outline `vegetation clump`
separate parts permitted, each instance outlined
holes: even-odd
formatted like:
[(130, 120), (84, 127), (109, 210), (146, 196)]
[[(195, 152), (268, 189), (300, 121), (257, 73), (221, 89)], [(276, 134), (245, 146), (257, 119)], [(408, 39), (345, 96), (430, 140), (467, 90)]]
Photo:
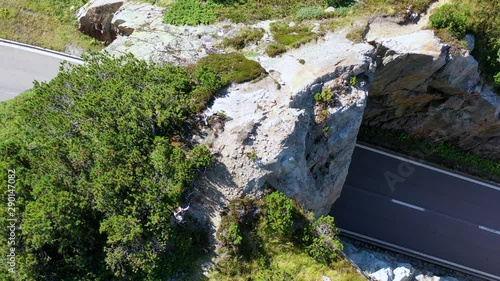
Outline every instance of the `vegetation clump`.
[(212, 70), (219, 78), (223, 85), (227, 85), (232, 82), (239, 83), (250, 81), (259, 77), (265, 74), (265, 69), (256, 61), (246, 59), (242, 54), (236, 53), (232, 53), (228, 54), (211, 54), (202, 58), (197, 62), (196, 69), (202, 68)]
[(272, 192), (260, 199), (253, 199), (246, 198), (233, 200), (224, 213), (217, 234), (220, 246), (219, 251), (220, 257), (215, 271), (209, 276), (209, 280), (314, 280), (319, 279), (323, 276), (328, 276), (337, 280), (363, 280), (361, 275), (356, 274), (352, 267), (343, 260), (340, 254), (342, 247), (332, 217), (327, 216), (314, 220), (313, 215), (305, 212), (292, 200), (280, 192)]
[[(18, 178), (16, 185), (18, 230), (16, 244), (18, 279), (12, 279), (5, 266), (0, 271), (0, 280), (135, 280), (164, 280), (191, 267), (194, 260), (205, 246), (203, 233), (193, 227), (185, 204), (185, 192), (198, 173), (214, 161), (208, 149), (203, 146), (195, 146), (183, 140), (193, 125), (193, 118), (225, 83), (245, 81), (262, 73), (260, 66), (236, 56), (222, 56), (209, 58), (188, 70), (178, 66), (150, 64), (127, 55), (116, 58), (101, 54), (84, 57), (85, 64), (77, 66), (66, 65), (56, 78), (46, 83), (36, 83), (32, 90), (6, 102), (0, 103), (0, 169), (15, 169)], [(5, 234), (0, 237), (1, 249), (7, 249), (7, 220), (2, 223)], [(0, 215), (7, 217), (7, 208), (0, 208)], [(231, 237), (238, 236), (233, 226)], [(206, 92), (207, 96), (200, 98), (200, 92)], [(7, 183), (7, 173), (1, 178)]]
[(201, 24), (209, 24), (215, 21), (216, 17), (215, 8), (215, 4), (211, 1), (204, 2), (197, 0), (178, 0), (171, 4), (168, 8), (165, 14), (163, 19), (164, 23), (168, 24), (177, 25), (191, 25), (195, 26)]
[(230, 46), (236, 49), (236, 50), (240, 50), (252, 43), (258, 42), (263, 36), (264, 34), (264, 29), (260, 28), (244, 28), (241, 32), (234, 36), (230, 38), (224, 38), (222, 42), (223, 46), (228, 47)]
[(498, 1), (490, 0), (471, 0), (463, 1), (453, 0), (451, 3), (441, 6), (430, 18), (432, 26), (438, 29), (444, 29), (457, 39), (461, 40), (466, 33), (471, 33), (475, 35), (475, 48), (472, 54), (478, 59), (483, 72), (489, 82), (493, 82), (498, 91), (500, 87), (500, 39), (500, 9), (500, 5)]

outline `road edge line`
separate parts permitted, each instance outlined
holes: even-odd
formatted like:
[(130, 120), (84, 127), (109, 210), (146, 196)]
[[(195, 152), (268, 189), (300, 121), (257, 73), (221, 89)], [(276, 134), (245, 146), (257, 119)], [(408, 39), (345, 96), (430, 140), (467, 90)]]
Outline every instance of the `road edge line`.
[(83, 61), (81, 57), (71, 55), (61, 52), (48, 49), (23, 43), (10, 40), (6, 39), (0, 38), (0, 45), (5, 45), (14, 48), (23, 49), (31, 51), (37, 53), (42, 53), (46, 55), (50, 55), (54, 57), (60, 58), (64, 58), (66, 60), (76, 63), (82, 63)]

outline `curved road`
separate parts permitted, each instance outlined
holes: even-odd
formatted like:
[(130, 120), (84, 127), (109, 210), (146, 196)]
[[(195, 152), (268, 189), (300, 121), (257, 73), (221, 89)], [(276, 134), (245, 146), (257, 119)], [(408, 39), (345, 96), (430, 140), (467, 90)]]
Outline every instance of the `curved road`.
[(59, 71), (59, 67), (62, 61), (68, 61), (74, 63), (82, 63), (79, 59), (52, 51), (37, 48), (29, 47), (25, 45), (1, 40), (0, 43), (0, 102), (12, 98), (33, 87), (33, 80), (41, 81), (47, 81), (55, 77)]
[(337, 226), (348, 234), (402, 251), (411, 251), (430, 260), (492, 280), (500, 280), (500, 187), (468, 178), (360, 145), (356, 145), (348, 176), (341, 195), (330, 212), (335, 217)]
[[(331, 213), (335, 217), (337, 224), (345, 233), (374, 242), (404, 251), (409, 251), (455, 268), (471, 271), (492, 280), (500, 280), (500, 187), (480, 182), (366, 147), (358, 145), (354, 152), (349, 174), (341, 196), (333, 206)], [(12, 98), (32, 87), (32, 80), (47, 81), (56, 76), (61, 62), (65, 60), (77, 64), (82, 63), (80, 59), (59, 53), (17, 43), (0, 40), (0, 101)]]

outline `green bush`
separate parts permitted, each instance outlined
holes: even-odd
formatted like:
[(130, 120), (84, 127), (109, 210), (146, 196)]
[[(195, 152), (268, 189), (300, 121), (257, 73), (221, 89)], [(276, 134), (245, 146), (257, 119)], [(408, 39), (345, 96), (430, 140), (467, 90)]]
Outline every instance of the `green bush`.
[(330, 88), (326, 87), (324, 87), (321, 93), (316, 93), (314, 96), (314, 100), (319, 103), (321, 102), (326, 103), (330, 102), (334, 97), (334, 93), (333, 92)]
[(352, 76), (351, 78), (350, 76), (349, 83), (351, 86), (355, 86), (358, 82), (357, 78), (356, 76)]
[(459, 37), (464, 36), (467, 31), (467, 15), (463, 12), (459, 11), (456, 7), (450, 4), (445, 4), (430, 16), (430, 21), (433, 27), (438, 28), (446, 29), (450, 31), (454, 36)]
[(267, 214), (265, 218), (266, 225), (273, 232), (284, 237), (289, 236), (292, 229), (293, 221), (292, 221), (294, 206), (292, 200), (282, 193), (278, 192), (273, 192), (265, 197), (265, 201), (267, 208)]
[(198, 0), (178, 0), (168, 7), (166, 12), (164, 16), (163, 22), (167, 24), (178, 25), (190, 25), (209, 24), (215, 21), (216, 17), (215, 10), (215, 5), (210, 1), (206, 2), (202, 2)]
[(322, 18), (325, 14), (325, 13), (321, 7), (303, 7), (299, 9), (296, 14), (296, 17), (301, 20), (314, 19), (318, 19)]
[(236, 53), (231, 53), (227, 54), (211, 54), (200, 59), (197, 63), (195, 72), (199, 71), (204, 72), (199, 68), (208, 69), (216, 74), (221, 80), (222, 85), (227, 85), (232, 82), (239, 83), (253, 80), (265, 74), (265, 71), (259, 63), (255, 61), (246, 59), (242, 54)]
[(311, 225), (309, 229), (309, 234), (304, 237), (307, 245), (306, 250), (309, 254), (312, 257), (318, 261), (329, 264), (338, 259), (339, 255), (343, 248), (342, 244), (338, 238), (338, 231), (335, 226), (333, 217), (329, 216), (322, 216)]
[[(187, 134), (188, 121), (195, 113), (191, 107), (193, 90), (199, 86), (184, 68), (168, 65), (149, 64), (128, 54), (117, 58), (96, 54), (85, 58), (85, 64), (69, 67), (48, 83), (36, 83), (33, 89), (6, 103), (0, 103), (0, 168), (6, 171), (15, 167), (20, 179), (17, 183), (19, 224), (17, 252), (19, 276), (28, 276), (17, 280), (70, 280), (164, 280), (178, 271), (186, 270), (196, 257), (199, 245), (187, 215), (180, 222), (171, 215), (182, 203), (184, 193), (199, 171), (211, 163), (213, 159), (207, 148), (173, 144), (171, 140)], [(1, 235), (0, 245), (5, 245), (7, 236)], [(1, 208), (0, 215), (6, 216), (6, 209)], [(5, 268), (1, 267), (0, 279)], [(6, 229), (5, 220), (1, 226)]]

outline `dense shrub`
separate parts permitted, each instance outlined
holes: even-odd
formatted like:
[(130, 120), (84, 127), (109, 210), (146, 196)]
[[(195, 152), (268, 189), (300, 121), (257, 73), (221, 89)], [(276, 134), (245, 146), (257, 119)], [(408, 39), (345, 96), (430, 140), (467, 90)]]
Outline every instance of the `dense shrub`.
[(341, 243), (338, 238), (338, 231), (335, 226), (333, 217), (329, 216), (322, 216), (311, 225), (309, 229), (309, 233), (304, 238), (307, 245), (306, 249), (309, 254), (319, 262), (330, 263), (338, 259), (339, 255), (343, 248)]
[(282, 193), (276, 192), (270, 194), (265, 197), (265, 201), (267, 208), (267, 213), (265, 218), (265, 222), (270, 231), (284, 237), (290, 235), (292, 230), (293, 220), (292, 220), (294, 208), (292, 200)]
[(191, 25), (208, 24), (212, 22), (216, 19), (215, 9), (215, 5), (211, 1), (203, 2), (196, 0), (178, 0), (169, 6), (165, 14), (163, 19), (164, 23), (168, 24), (177, 25)]
[[(16, 204), (19, 226), (16, 249), (18, 280), (166, 280), (177, 272), (188, 268), (196, 257), (201, 235), (192, 228), (189, 217), (176, 208), (182, 206), (184, 193), (199, 171), (211, 163), (213, 158), (207, 148), (179, 143), (181, 136), (187, 135), (188, 122), (198, 109), (202, 109), (222, 84), (217, 79), (219, 72), (202, 67), (193, 74), (178, 66), (150, 64), (128, 55), (115, 58), (100, 54), (84, 58), (86, 63), (61, 72), (55, 79), (47, 83), (36, 83), (33, 89), (7, 102), (0, 103), (0, 169), (15, 169), (18, 175)], [(240, 81), (239, 65), (232, 65), (219, 74)], [(228, 237), (234, 245), (238, 245), (238, 231), (233, 226)], [(0, 280), (10, 280), (4, 266), (0, 272)], [(203, 100), (192, 96), (203, 90), (209, 92)], [(0, 246), (5, 249), (8, 233), (0, 237)], [(6, 208), (0, 208), (0, 215), (7, 217)], [(232, 68), (239, 72), (233, 78)], [(7, 230), (4, 220), (1, 229)], [(1, 180), (7, 181), (5, 172)]]
[(450, 4), (443, 4), (436, 12), (431, 15), (430, 20), (433, 27), (438, 28), (448, 29), (452, 34), (458, 37), (464, 36), (467, 30), (467, 15), (463, 12), (459, 11), (456, 7)]

